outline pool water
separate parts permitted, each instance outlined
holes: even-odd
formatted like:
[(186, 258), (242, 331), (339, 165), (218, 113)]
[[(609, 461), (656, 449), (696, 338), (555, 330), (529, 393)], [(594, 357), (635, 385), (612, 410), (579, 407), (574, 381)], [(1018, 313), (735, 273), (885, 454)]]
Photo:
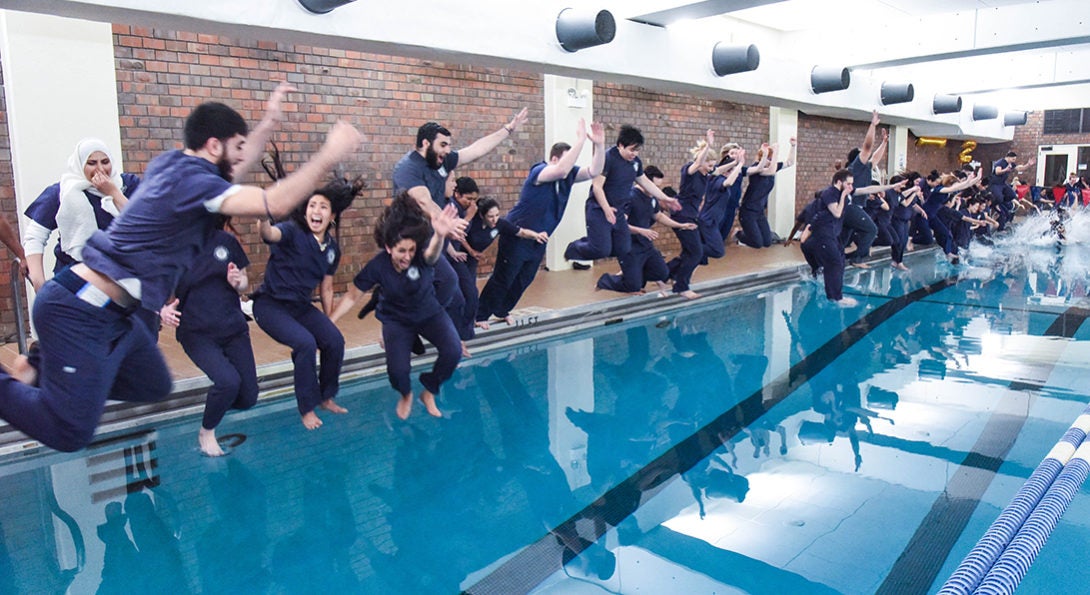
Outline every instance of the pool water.
[[(219, 430), (232, 452), (220, 460), (200, 456), (195, 445), (200, 418), (188, 418), (106, 438), (80, 454), (50, 453), (10, 458), (0, 466), (0, 593), (94, 592), (311, 593), (924, 593), (936, 591), (1086, 404), (1090, 341), (1084, 291), (1054, 268), (1019, 270), (981, 254), (975, 266), (951, 267), (927, 252), (909, 257), (910, 273), (895, 273), (887, 266), (849, 271), (845, 291), (861, 300), (857, 308), (829, 305), (819, 283), (805, 278), (777, 287), (684, 306), (491, 353), (484, 350), (462, 364), (439, 398), (444, 418), (430, 418), (418, 404), (407, 423), (394, 417), (395, 394), (382, 377), (346, 383), (338, 400), (350, 410), (314, 432), (303, 431), (292, 399), (275, 400), (227, 417)], [(1090, 579), (1069, 549), (1087, 542), (1090, 507), (1085, 488), (1078, 495), (1018, 591), (1036, 594)], [(1081, 258), (1078, 245), (1058, 248), (1069, 262)]]

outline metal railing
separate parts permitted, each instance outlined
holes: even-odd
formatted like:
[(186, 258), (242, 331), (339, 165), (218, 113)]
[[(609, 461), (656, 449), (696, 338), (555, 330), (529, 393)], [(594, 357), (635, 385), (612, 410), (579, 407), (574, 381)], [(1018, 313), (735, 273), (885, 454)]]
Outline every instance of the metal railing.
[(11, 265), (11, 292), (14, 303), (17, 340), (20, 354), (26, 355), (27, 351), (27, 322), (24, 313), (24, 301), (25, 283), (21, 268), (21, 262), (19, 258), (14, 258)]

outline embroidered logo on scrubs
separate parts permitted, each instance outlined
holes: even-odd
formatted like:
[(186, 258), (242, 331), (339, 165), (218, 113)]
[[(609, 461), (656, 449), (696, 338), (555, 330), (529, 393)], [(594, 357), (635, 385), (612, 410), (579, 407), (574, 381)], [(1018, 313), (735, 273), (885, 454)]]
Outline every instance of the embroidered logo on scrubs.
[(492, 228), (492, 230), (490, 231), (490, 235), (493, 239), (494, 238), (499, 234), (498, 229), (494, 228)]
[(420, 276), (420, 272), (417, 267), (414, 265), (409, 267), (406, 271), (406, 275), (411, 281), (415, 281), (419, 280)]
[(651, 204), (652, 210), (656, 210), (657, 208), (657, 199), (656, 199), (652, 197), (650, 202)]
[(223, 245), (215, 247), (213, 254), (214, 258), (218, 261), (223, 262), (227, 260), (229, 256), (229, 252), (227, 248)]
[(334, 263), (336, 256), (334, 250), (333, 251), (332, 249), (327, 251), (326, 255), (328, 263), (331, 265)]
[(634, 171), (638, 172), (639, 170), (639, 164), (636, 162), (634, 160), (632, 164)]

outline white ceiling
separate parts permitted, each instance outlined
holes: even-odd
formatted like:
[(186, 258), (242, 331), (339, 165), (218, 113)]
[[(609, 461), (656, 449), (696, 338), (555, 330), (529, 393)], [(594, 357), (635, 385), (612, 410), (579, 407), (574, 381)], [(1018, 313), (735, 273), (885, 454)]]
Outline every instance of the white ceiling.
[[(808, 113), (863, 120), (877, 107), (887, 123), (910, 126), (919, 134), (1009, 141), (1014, 130), (999, 121), (973, 121), (970, 106), (987, 105), (1004, 112), (1090, 106), (1090, 0), (594, 0), (537, 0), (530, 2), (487, 0), (454, 3), (431, 0), (405, 0), (389, 5), (357, 0), (321, 16), (310, 13), (292, 0), (0, 0), (0, 8), (119, 23), (129, 23), (375, 52), (642, 85), (649, 88), (717, 96), (727, 100), (804, 110)], [(609, 44), (569, 54), (559, 47), (554, 30), (558, 13), (571, 6), (592, 10), (608, 9), (617, 20), (617, 38)], [(720, 43), (758, 46), (762, 63), (756, 71), (718, 77), (711, 70), (711, 48)], [(851, 86), (845, 91), (817, 94), (810, 90), (810, 72), (816, 65), (851, 68)], [(879, 88), (886, 82), (914, 84), (916, 100), (903, 104), (881, 106)], [(966, 108), (959, 114), (933, 115), (930, 103), (935, 94), (961, 93)]]
[[(854, 73), (938, 88), (976, 102), (1000, 105), (1010, 109), (1034, 110), (1090, 106), (1090, 0), (789, 0), (760, 2), (751, 0), (688, 1), (682, 0), (605, 0), (604, 5), (618, 17), (640, 20), (653, 13), (658, 21), (672, 21), (666, 27), (696, 34), (728, 30), (741, 31), (770, 43), (757, 43), (763, 56), (779, 49), (806, 54), (818, 62), (847, 66)], [(719, 15), (684, 20), (685, 13), (698, 9), (705, 13), (719, 8)], [(734, 34), (735, 41), (744, 41), (745, 34)]]

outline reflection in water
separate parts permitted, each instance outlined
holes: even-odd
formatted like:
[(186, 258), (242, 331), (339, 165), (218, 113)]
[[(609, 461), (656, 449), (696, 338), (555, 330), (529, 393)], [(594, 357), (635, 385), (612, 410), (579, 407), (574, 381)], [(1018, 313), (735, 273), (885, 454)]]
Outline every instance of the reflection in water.
[(126, 530), (127, 519), (120, 502), (110, 502), (105, 507), (105, 522), (97, 527), (97, 536), (105, 545), (104, 559), (100, 584), (97, 591), (99, 595), (129, 593), (133, 590), (143, 591), (143, 585), (133, 583), (135, 578), (129, 575), (139, 567), (139, 555)]
[(264, 561), (268, 538), (268, 505), (265, 485), (236, 457), (229, 457), (224, 466), (224, 470), (210, 474), (207, 478), (209, 498), (214, 510), (214, 519), (199, 538), (197, 550), (200, 569), (202, 592), (229, 594), (267, 591), (270, 579)]
[(271, 561), (274, 579), (287, 593), (354, 593), (360, 591), (360, 582), (352, 567), (349, 549), (357, 539), (358, 531), (346, 488), (347, 466), (345, 462), (327, 459), (306, 477), (303, 484), (303, 517), (301, 526), (274, 546)]

